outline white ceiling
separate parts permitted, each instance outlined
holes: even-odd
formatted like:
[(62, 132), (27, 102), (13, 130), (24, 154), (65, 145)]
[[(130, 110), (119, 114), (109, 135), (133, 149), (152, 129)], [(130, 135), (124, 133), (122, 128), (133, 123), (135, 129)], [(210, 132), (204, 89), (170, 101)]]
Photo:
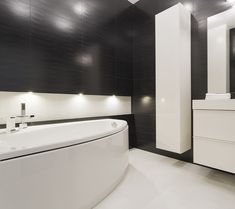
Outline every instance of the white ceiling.
[(127, 0), (130, 2), (133, 4), (134, 4), (140, 0)]

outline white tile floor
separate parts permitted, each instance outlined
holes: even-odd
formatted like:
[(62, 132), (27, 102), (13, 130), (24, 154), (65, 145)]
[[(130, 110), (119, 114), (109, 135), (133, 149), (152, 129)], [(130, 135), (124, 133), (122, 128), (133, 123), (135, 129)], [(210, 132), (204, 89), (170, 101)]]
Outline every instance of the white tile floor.
[(119, 186), (103, 201), (93, 209), (235, 209), (235, 175), (232, 175), (184, 162), (143, 151), (136, 149), (130, 151), (130, 167), (125, 177)]

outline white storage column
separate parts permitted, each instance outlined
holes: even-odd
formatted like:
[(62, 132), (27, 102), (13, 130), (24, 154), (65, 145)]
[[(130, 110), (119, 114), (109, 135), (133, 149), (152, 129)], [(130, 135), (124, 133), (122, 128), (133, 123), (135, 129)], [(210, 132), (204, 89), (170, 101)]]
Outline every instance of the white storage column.
[(183, 153), (191, 148), (191, 15), (189, 11), (185, 9), (183, 5), (180, 3), (172, 7), (155, 16), (156, 34), (155, 33), (156, 39), (156, 148), (178, 153)]

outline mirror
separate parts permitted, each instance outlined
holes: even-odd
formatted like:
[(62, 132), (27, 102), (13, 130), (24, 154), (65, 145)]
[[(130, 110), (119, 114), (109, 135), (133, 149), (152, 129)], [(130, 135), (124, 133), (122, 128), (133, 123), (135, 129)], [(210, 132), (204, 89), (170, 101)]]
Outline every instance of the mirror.
[(234, 7), (226, 11), (210, 17), (208, 19), (208, 91), (207, 98), (212, 97), (216, 95), (223, 99), (230, 99), (230, 92), (235, 92), (235, 84), (230, 80), (235, 80), (235, 9)]

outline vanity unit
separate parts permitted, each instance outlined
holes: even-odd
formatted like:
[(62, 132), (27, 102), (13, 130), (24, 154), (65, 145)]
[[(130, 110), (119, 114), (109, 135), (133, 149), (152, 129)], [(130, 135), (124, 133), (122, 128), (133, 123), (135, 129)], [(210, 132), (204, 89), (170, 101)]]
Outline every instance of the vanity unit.
[(233, 85), (230, 85), (230, 77), (233, 73), (232, 66), (233, 64), (232, 59), (234, 59), (233, 50), (234, 47), (231, 34), (235, 27), (235, 7), (208, 18), (208, 93), (206, 96), (206, 100), (197, 100), (193, 101), (193, 127), (194, 125), (193, 142), (194, 162), (203, 165), (229, 172), (235, 173), (235, 100), (231, 99), (230, 91), (234, 92)]
[(194, 125), (193, 141), (194, 147), (194, 161), (195, 163), (207, 166), (229, 172), (235, 173), (235, 100), (229, 99), (231, 100), (197, 100), (193, 101)]

